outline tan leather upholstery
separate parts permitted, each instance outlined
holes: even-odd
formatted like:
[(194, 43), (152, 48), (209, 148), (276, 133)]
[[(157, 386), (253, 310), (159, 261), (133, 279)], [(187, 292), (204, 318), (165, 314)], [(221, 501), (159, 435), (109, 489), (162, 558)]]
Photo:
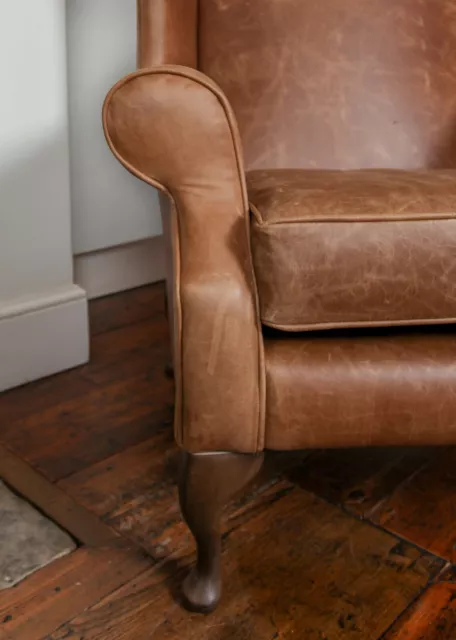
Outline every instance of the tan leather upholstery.
[(456, 39), (455, 0), (200, 0), (199, 67), (222, 87), (237, 116), (248, 169), (299, 168), (349, 169), (370, 168), (447, 168), (456, 166), (456, 140), (455, 125), (456, 97)]
[(138, 69), (147, 68), (158, 65), (167, 64), (172, 64), (197, 67), (197, 22), (198, 0), (138, 0)]
[(211, 81), (197, 71), (177, 66), (165, 66), (134, 73), (120, 81), (106, 98), (103, 117), (108, 142), (115, 155), (132, 173), (167, 193), (172, 200), (175, 214), (175, 362), (177, 389), (176, 430), (178, 441), (189, 450), (235, 449), (241, 451), (256, 450), (263, 447), (262, 341), (249, 243), (248, 208), (244, 173), (235, 119), (223, 95)]
[(280, 449), (386, 445), (427, 445), (456, 444), (456, 330), (443, 330), (439, 332), (405, 331), (361, 332), (357, 335), (323, 333), (295, 337), (291, 333), (265, 340), (268, 403), (265, 444), (267, 448)]
[[(198, 0), (137, 0), (137, 23), (138, 27), (137, 48), (137, 69), (144, 69), (165, 64), (182, 65), (195, 68), (197, 64), (197, 20)], [(176, 244), (177, 236), (173, 240), (172, 204), (163, 193), (160, 202), (165, 252), (166, 302), (171, 329), (173, 334), (173, 319), (175, 315), (173, 288), (176, 276), (173, 265), (175, 251), (172, 246)], [(173, 347), (173, 361), (175, 356)]]
[(276, 170), (272, 171), (255, 171), (248, 174), (248, 192), (252, 214), (252, 246), (260, 303), (261, 320), (264, 324), (290, 331), (366, 325), (429, 324), (456, 321), (456, 170), (411, 172), (394, 170), (330, 171)]
[[(281, 333), (261, 328), (258, 292), (265, 323), (269, 314), (296, 323), (291, 328), (368, 323), (446, 322), (454, 315), (455, 275), (454, 186), (451, 172), (408, 174), (381, 173), (307, 174), (304, 181), (302, 170), (379, 168), (415, 170), (456, 168), (456, 0), (318, 0), (138, 0), (138, 71), (118, 83), (108, 95), (104, 109), (104, 127), (111, 150), (130, 172), (162, 191), (168, 202), (164, 212), (170, 253), (176, 393), (176, 438), (181, 445), (192, 452), (221, 450), (249, 452), (272, 448), (455, 442), (456, 331), (435, 326), (365, 336), (357, 329), (343, 335), (333, 332)], [(248, 175), (249, 190), (258, 220), (250, 222), (245, 166), (267, 172)], [(280, 177), (272, 170), (291, 169)], [(257, 272), (253, 269), (252, 239)]]

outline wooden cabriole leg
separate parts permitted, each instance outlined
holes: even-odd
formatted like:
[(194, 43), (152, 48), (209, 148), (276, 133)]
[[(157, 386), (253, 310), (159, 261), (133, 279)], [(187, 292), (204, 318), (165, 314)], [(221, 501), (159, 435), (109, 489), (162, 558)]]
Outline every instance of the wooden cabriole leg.
[(191, 454), (183, 452), (183, 467), (179, 493), (182, 514), (194, 537), (197, 545), (197, 564), (184, 582), (183, 591), (187, 606), (193, 610), (206, 613), (212, 611), (218, 603), (221, 593), (221, 515), (224, 507), (234, 495), (238, 492), (258, 473), (263, 461), (263, 454), (252, 455), (228, 453), (215, 453)]

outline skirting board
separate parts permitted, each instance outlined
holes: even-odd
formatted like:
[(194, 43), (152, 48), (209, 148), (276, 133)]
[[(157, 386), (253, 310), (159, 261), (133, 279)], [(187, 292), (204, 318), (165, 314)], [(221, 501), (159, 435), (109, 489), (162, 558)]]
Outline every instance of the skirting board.
[(89, 360), (89, 333), (87, 299), (85, 292), (79, 287), (72, 284), (47, 295), (24, 300), (0, 307), (0, 392), (82, 364)]
[(96, 298), (163, 280), (165, 276), (164, 244), (162, 235), (136, 242), (76, 256), (74, 262), (75, 282), (86, 291), (89, 299)]

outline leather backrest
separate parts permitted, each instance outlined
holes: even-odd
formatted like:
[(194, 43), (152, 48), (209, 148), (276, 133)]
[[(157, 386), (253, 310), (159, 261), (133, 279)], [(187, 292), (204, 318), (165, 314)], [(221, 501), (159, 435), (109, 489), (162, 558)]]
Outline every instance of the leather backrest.
[(411, 168), (456, 167), (456, 0), (200, 0), (198, 39), (199, 68), (215, 80), (226, 93), (238, 118), (248, 168), (367, 168), (372, 167)]

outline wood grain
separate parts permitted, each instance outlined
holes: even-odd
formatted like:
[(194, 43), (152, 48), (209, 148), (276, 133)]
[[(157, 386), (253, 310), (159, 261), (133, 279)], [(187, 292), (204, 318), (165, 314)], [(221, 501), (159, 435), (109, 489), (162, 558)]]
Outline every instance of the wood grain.
[(429, 463), (437, 454), (436, 450), (431, 448), (357, 448), (357, 449), (321, 451), (311, 457), (302, 465), (294, 469), (290, 479), (301, 486), (361, 517), (368, 518), (381, 501), (389, 497), (396, 487)]
[(179, 583), (188, 566), (189, 559), (184, 557), (170, 559), (70, 622), (50, 636), (50, 640), (78, 640), (142, 638), (172, 639), (195, 638), (210, 640), (260, 638), (302, 638), (308, 640), (377, 639), (441, 568), (441, 562), (399, 541), (394, 537), (344, 514), (337, 509), (301, 490), (296, 489), (274, 504), (274, 509), (265, 509), (226, 536), (224, 553), (225, 591), (219, 610), (207, 617), (186, 613), (175, 601)]
[[(149, 322), (145, 321), (131, 326), (117, 329), (93, 338), (91, 346), (91, 367), (85, 367), (81, 372), (82, 377), (97, 386), (106, 385), (113, 382), (137, 378), (140, 374), (156, 378), (158, 384), (163, 378), (164, 390), (172, 391), (172, 385), (164, 370), (169, 358), (168, 331), (164, 331), (162, 324), (153, 327)], [(173, 400), (172, 395), (169, 395), (169, 401)]]
[[(148, 551), (156, 559), (162, 558), (178, 550), (181, 545), (187, 546), (192, 543), (180, 514), (177, 491), (180, 453), (175, 445), (172, 430), (166, 429), (159, 432), (152, 438), (111, 457), (59, 482), (58, 486), (120, 533)], [(296, 454), (269, 453), (261, 473), (227, 509), (228, 527), (236, 526), (240, 519), (274, 500), (275, 496), (293, 486), (282, 475), (291, 467), (302, 462), (307, 454), (301, 452)]]
[(101, 546), (113, 542), (117, 536), (113, 530), (104, 524), (97, 518), (58, 487), (52, 484), (23, 461), (0, 445), (0, 477), (12, 488), (37, 507), (52, 520), (58, 524), (78, 541), (84, 544), (92, 546)]
[(146, 549), (153, 556), (159, 558), (174, 549), (173, 536), (165, 533), (181, 520), (177, 495), (177, 465), (178, 451), (174, 444), (172, 429), (167, 428), (149, 440), (88, 468), (57, 484), (78, 502), (83, 505), (120, 533)]
[(95, 337), (102, 333), (109, 332), (120, 327), (130, 326), (149, 319), (152, 325), (156, 320), (166, 329), (167, 323), (163, 322), (165, 303), (165, 285), (162, 281), (151, 285), (126, 291), (120, 294), (107, 296), (90, 302), (90, 327), (91, 335)]
[[(19, 424), (3, 429), (3, 440), (8, 442), (8, 446), (52, 481), (65, 477), (130, 445), (135, 444), (150, 437), (155, 429), (171, 423), (172, 415), (172, 407), (163, 404), (163, 388), (152, 383), (150, 377), (143, 375), (96, 388), (86, 395), (83, 401), (57, 403), (47, 410), (29, 417)], [(163, 380), (166, 395), (166, 384)]]
[(453, 640), (456, 636), (456, 583), (443, 582), (431, 586), (393, 627), (390, 632), (386, 634), (385, 640)]
[(456, 448), (442, 450), (430, 466), (425, 467), (397, 489), (373, 514), (372, 518), (374, 522), (425, 549), (454, 563), (456, 559)]
[(81, 549), (49, 565), (23, 582), (17, 587), (1, 594), (0, 603), (0, 640), (38, 640), (79, 612), (101, 599), (151, 566), (151, 561), (133, 549), (123, 546), (103, 549)]
[(85, 370), (85, 366), (64, 373), (39, 380), (31, 383), (2, 393), (0, 397), (1, 417), (0, 442), (6, 442), (16, 425), (20, 425), (22, 421), (48, 409), (54, 406), (57, 402), (61, 403), (85, 397), (93, 388), (93, 384), (80, 374)]

